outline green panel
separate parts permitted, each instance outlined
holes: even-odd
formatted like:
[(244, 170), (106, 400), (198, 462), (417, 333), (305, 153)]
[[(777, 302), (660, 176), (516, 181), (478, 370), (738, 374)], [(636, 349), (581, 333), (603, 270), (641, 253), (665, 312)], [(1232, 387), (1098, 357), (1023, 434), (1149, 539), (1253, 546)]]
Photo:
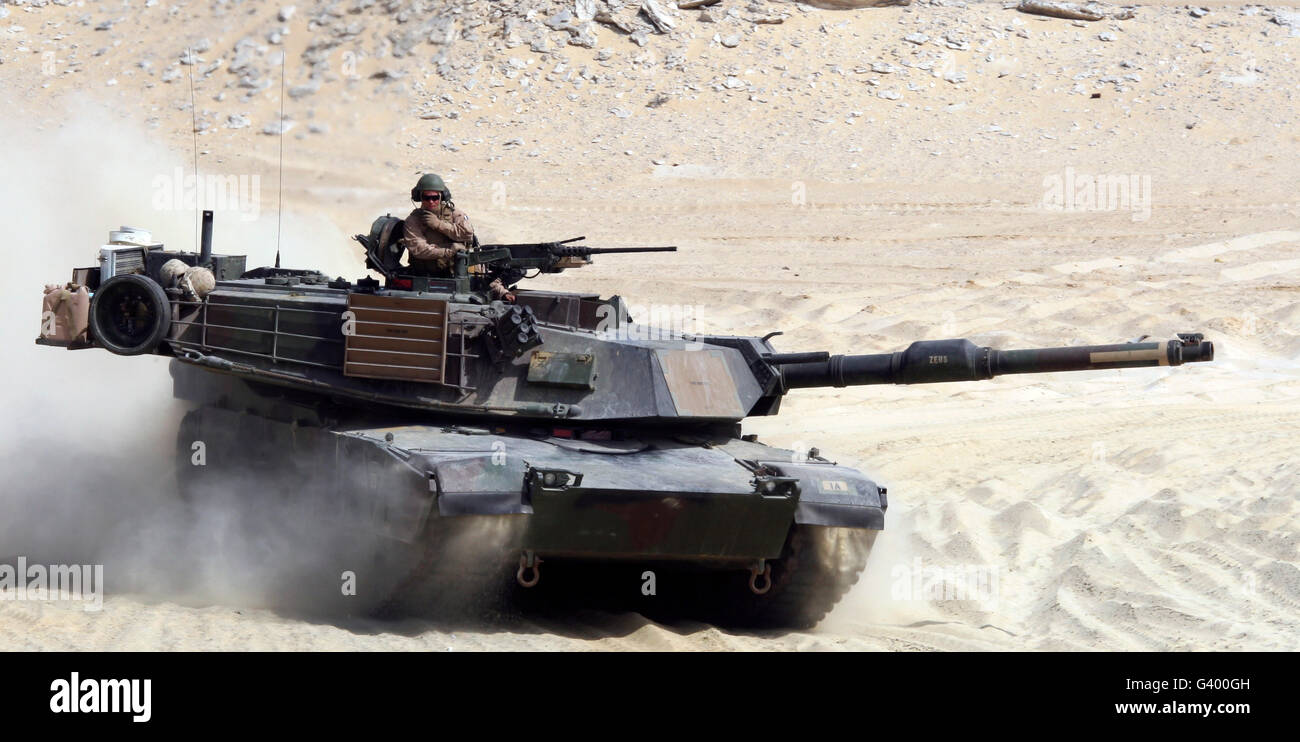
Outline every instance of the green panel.
[(754, 559), (779, 557), (793, 517), (798, 497), (765, 497), (755, 494), (654, 491), (594, 490), (578, 487), (548, 489), (535, 487), (531, 493), (532, 510), (524, 546), (540, 554), (616, 558)]
[(594, 354), (539, 351), (534, 351), (530, 360), (527, 381), (531, 383), (573, 388), (595, 390), (594, 381), (596, 377)]

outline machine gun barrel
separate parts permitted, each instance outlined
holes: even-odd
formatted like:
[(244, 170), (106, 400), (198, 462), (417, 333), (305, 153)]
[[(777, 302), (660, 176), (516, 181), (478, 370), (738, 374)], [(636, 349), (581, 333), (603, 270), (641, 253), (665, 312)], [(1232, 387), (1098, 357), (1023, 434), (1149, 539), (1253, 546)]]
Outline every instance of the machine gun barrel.
[(835, 355), (822, 362), (785, 363), (776, 355), (773, 365), (780, 369), (786, 388), (835, 387), (875, 384), (908, 384), (982, 380), (1005, 374), (1092, 370), (1154, 366), (1177, 366), (1183, 363), (1213, 361), (1214, 346), (1199, 334), (1180, 334), (1176, 340), (1089, 346), (1004, 350), (978, 346), (966, 339), (917, 341), (901, 352), (863, 355)]
[(551, 250), (554, 255), (565, 257), (569, 256), (582, 257), (595, 254), (664, 252), (675, 252), (678, 248), (674, 246), (621, 247), (617, 248), (602, 248), (579, 246), (569, 246), (557, 242), (557, 246)]

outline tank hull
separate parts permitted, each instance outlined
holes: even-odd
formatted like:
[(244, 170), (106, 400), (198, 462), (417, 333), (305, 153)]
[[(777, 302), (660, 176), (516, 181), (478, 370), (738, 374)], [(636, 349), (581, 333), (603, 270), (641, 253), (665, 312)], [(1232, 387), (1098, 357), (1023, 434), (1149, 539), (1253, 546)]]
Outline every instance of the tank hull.
[[(322, 607), (361, 615), (395, 610), (439, 613), (452, 598), (462, 610), (470, 593), (496, 606), (551, 606), (582, 594), (581, 603), (635, 609), (655, 616), (697, 618), (736, 625), (806, 627), (816, 622), (857, 578), (876, 530), (884, 527), (884, 491), (856, 470), (708, 430), (618, 432), (583, 429), (480, 427), (454, 420), (375, 425), (375, 417), (354, 409), (299, 404), (238, 381), (186, 415), (177, 438), (183, 495), (195, 499), (232, 486), (255, 497), (297, 497), (332, 522), (339, 555), (321, 568)], [(813, 533), (844, 531), (855, 543), (848, 559), (805, 556), (799, 580), (785, 577), (793, 546)], [(338, 574), (363, 574), (365, 589), (352, 600), (336, 597)], [(775, 585), (760, 595), (750, 589), (751, 578)], [(632, 604), (610, 605), (606, 597), (637, 596)], [(788, 589), (813, 593), (805, 600), (782, 597)], [(194, 464), (195, 443), (202, 443), (202, 464)], [(210, 393), (222, 388), (210, 383), (199, 385)], [(764, 481), (781, 485), (764, 491)]]

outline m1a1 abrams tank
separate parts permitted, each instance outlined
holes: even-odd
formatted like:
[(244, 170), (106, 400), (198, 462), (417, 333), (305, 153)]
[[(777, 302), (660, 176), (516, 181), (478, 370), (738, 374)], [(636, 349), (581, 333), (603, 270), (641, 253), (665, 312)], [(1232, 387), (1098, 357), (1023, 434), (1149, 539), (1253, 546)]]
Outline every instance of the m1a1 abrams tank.
[[(602, 250), (565, 242), (483, 246), (460, 255), (450, 278), (422, 275), (401, 266), (400, 220), (383, 216), (359, 240), (378, 279), (334, 280), (311, 270), (245, 269), (243, 257), (211, 254), (211, 218), (206, 213), (201, 253), (166, 252), (161, 245), (126, 243), (103, 247), (100, 266), (73, 273), (91, 297), (87, 327), (53, 327), (38, 343), (170, 356), (175, 396), (195, 403), (178, 432), (182, 490), (190, 498), (204, 497), (204, 484), (240, 473), (277, 474), (280, 484), (256, 488), (262, 498), (293, 492), (358, 518), (381, 545), (370, 557), (324, 566), (359, 574), (348, 608), (370, 610), (435, 584), (427, 600), (436, 603), (471, 575), (490, 587), (502, 572), (521, 601), (571, 589), (575, 575), (599, 573), (606, 592), (649, 614), (686, 615), (735, 626), (809, 627), (817, 623), (856, 580), (887, 517), (887, 491), (861, 472), (809, 452), (775, 449), (740, 431), (746, 417), (778, 414), (785, 395), (807, 387), (978, 381), (1002, 374), (1116, 369), (1213, 360), (1213, 346), (1196, 333), (1165, 341), (1018, 350), (983, 348), (963, 339), (914, 342), (903, 351), (861, 355), (779, 352), (766, 337), (689, 335), (633, 325), (620, 297), (514, 288), (514, 304), (491, 300), (487, 285), (496, 278), (512, 286), (532, 271), (552, 273), (586, 264)], [(191, 452), (201, 440), (207, 459), (196, 467)]]

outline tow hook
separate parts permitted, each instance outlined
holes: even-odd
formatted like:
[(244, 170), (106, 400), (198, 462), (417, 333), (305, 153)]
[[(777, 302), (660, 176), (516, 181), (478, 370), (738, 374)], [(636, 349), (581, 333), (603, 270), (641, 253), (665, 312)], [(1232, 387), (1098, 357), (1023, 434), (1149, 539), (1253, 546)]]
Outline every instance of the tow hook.
[[(538, 584), (540, 577), (540, 564), (543, 560), (537, 557), (533, 551), (525, 551), (520, 557), (518, 569), (516, 573), (516, 580), (522, 587), (530, 588)], [(531, 571), (531, 577), (526, 576), (529, 571)]]
[[(757, 595), (765, 595), (771, 588), (771, 566), (763, 560), (758, 560), (750, 569), (749, 587), (752, 592)], [(761, 576), (762, 581), (760, 586), (759, 580)]]

